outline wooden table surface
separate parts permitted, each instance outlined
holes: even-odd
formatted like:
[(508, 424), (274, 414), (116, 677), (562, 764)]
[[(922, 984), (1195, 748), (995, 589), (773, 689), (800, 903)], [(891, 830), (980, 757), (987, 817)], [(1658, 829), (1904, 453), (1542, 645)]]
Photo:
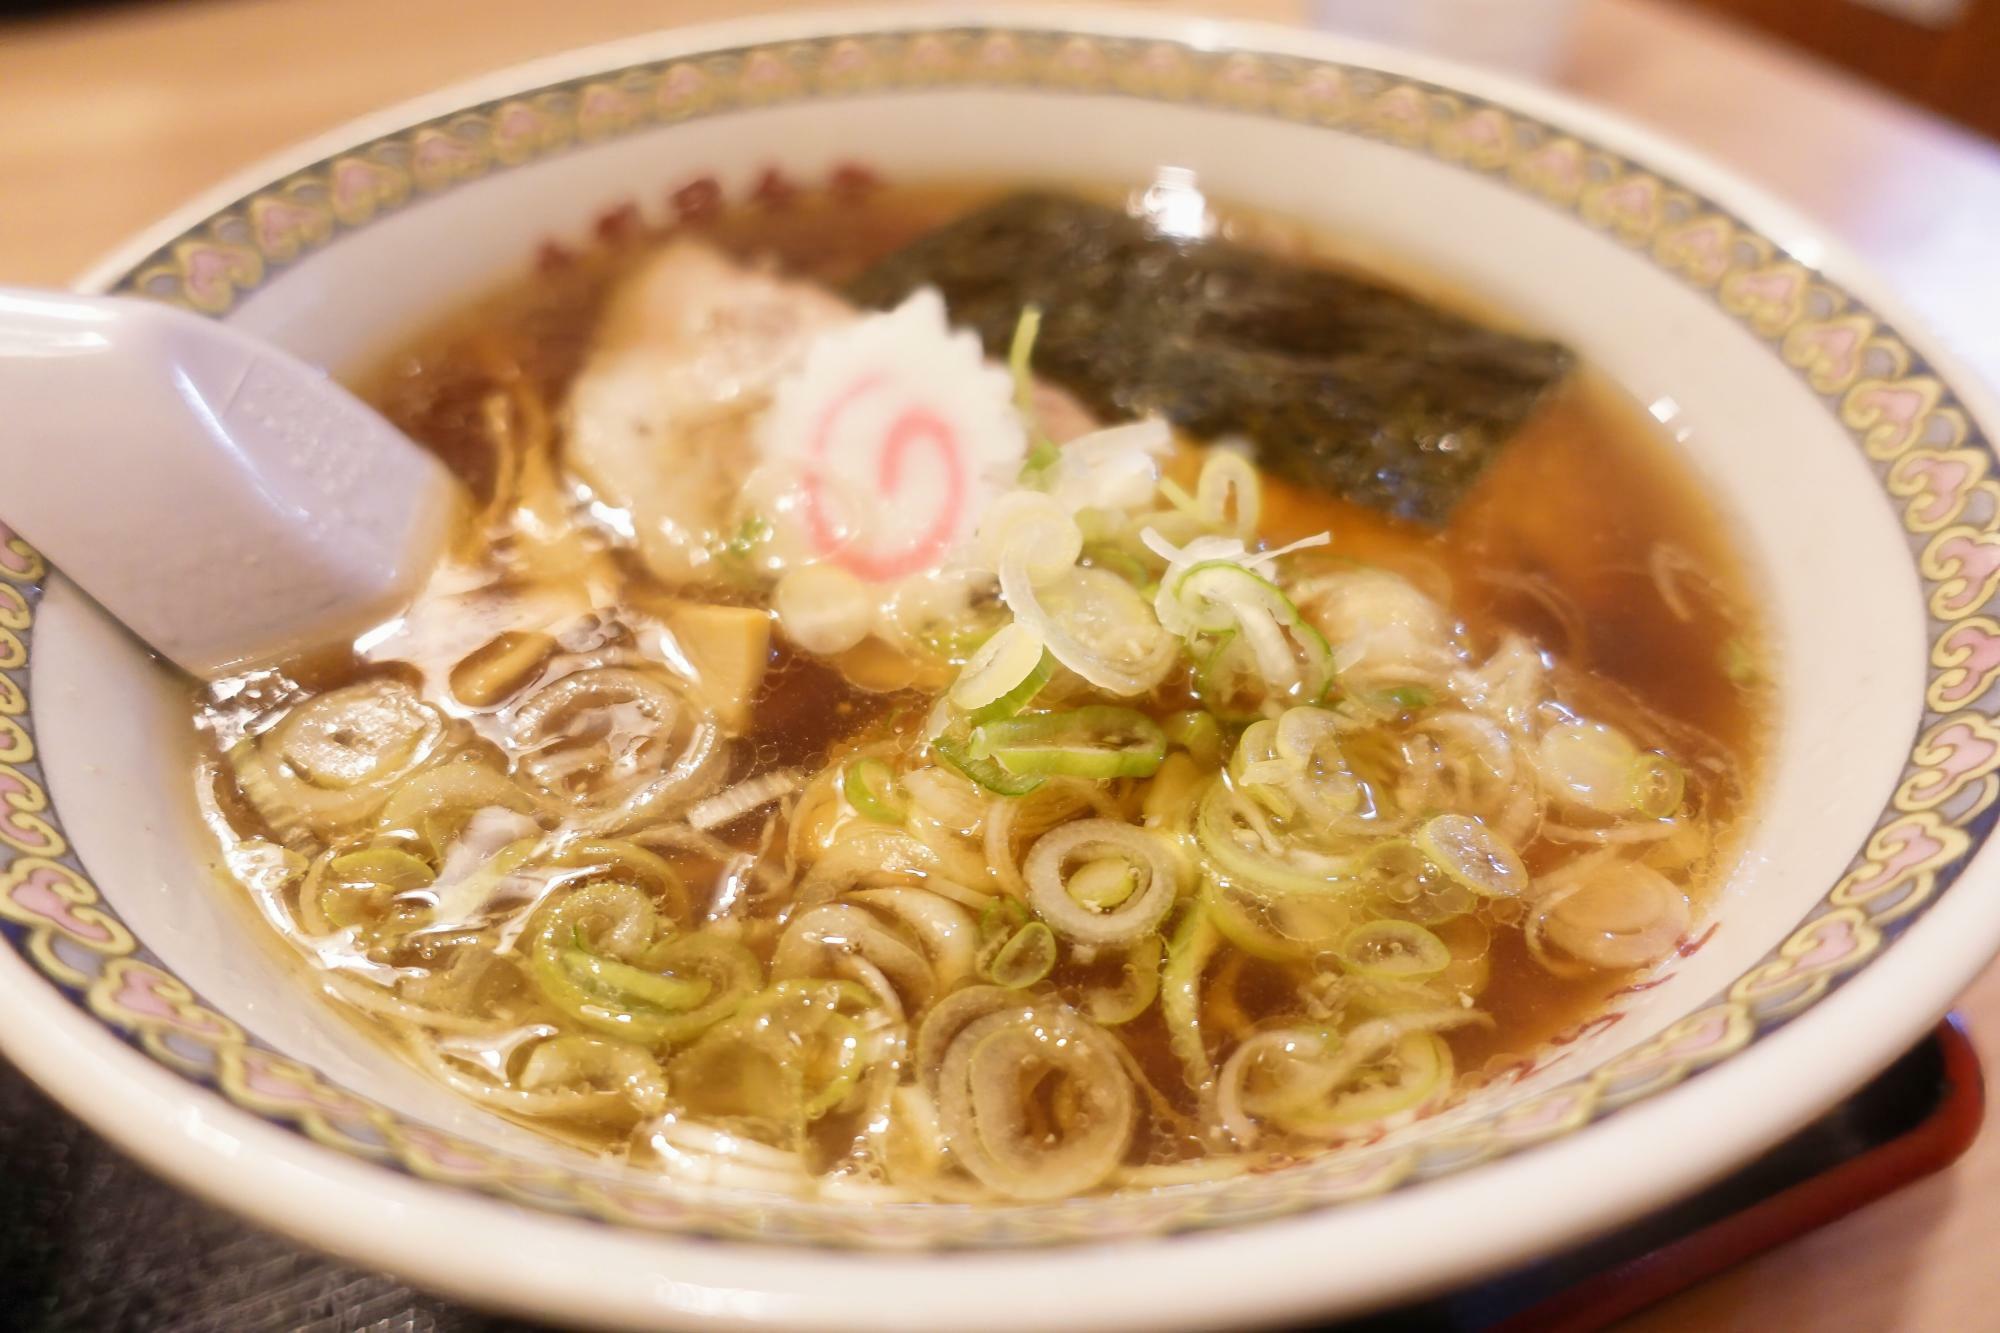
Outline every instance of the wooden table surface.
[[(370, 108), (533, 55), (647, 29), (725, 16), (749, 7), (727, 0), (184, 0), (113, 7), (83, 16), (0, 26), (0, 282), (61, 284), (135, 228), (262, 155)], [(1645, 0), (1585, 0), (1576, 41), (1559, 81), (1730, 163), (1821, 220), (1869, 259), (1960, 355), (1995, 384), (2000, 375), (2000, 150), (1759, 41)], [(1956, 1168), (1652, 1310), (1629, 1327), (1647, 1330), (1926, 1330), (2000, 1326), (2000, 1268), (1990, 1249), (2000, 1236), (2000, 1133), (1989, 1132)], [(1989, 1068), (2000, 1072), (2000, 968), (1972, 987), (1961, 1005)], [(1312, 7), (1302, 0), (1200, 0), (1147, 7), (1304, 22)]]

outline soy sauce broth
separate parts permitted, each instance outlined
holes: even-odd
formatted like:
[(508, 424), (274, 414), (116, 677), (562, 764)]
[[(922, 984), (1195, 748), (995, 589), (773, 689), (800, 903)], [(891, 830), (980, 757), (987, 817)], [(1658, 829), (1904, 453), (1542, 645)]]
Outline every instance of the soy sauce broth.
[[(1263, 538), (1273, 546), (1329, 530), (1328, 559), (1364, 562), (1398, 572), (1447, 605), (1484, 649), (1517, 632), (1559, 659), (1575, 696), (1612, 725), (1642, 711), (1690, 737), (1690, 763), (1728, 762), (1732, 777), (1711, 790), (1709, 813), (1725, 831), (1714, 874), (1692, 885), (1697, 919), (1733, 857), (1736, 834), (1751, 808), (1771, 710), (1770, 671), (1749, 578), (1718, 516), (1651, 418), (1587, 368), (1562, 389), (1504, 451), (1442, 531), (1420, 529), (1356, 505), (1265, 478)], [(609, 291), (664, 235), (629, 213), (611, 213), (588, 245), (546, 247), (531, 274), (428, 330), (356, 382), (360, 391), (414, 439), (437, 453), (482, 504), (496, 486), (495, 458), (481, 413), (494, 390), (525, 382), (542, 402), (558, 404), (580, 364)], [(920, 233), (997, 195), (1001, 186), (878, 187), (859, 194), (802, 193), (777, 206), (729, 207), (692, 228), (725, 251), (835, 286)], [(779, 642), (754, 711), (749, 772), (820, 764), (844, 742), (908, 722), (927, 702), (916, 693), (861, 691), (825, 663)], [(1595, 1015), (1632, 976), (1614, 971), (1568, 980), (1534, 967), (1514, 933), (1497, 932), (1483, 1007), (1494, 1022), (1447, 1035), (1460, 1070), (1474, 1072), (1516, 1061)], [(196, 711), (213, 760), (276, 702), (380, 672), (339, 647), (203, 695)], [(1496, 317), (1476, 300), (1278, 219), (1222, 208), (1225, 233), (1315, 262), (1352, 266), (1489, 321)], [(1120, 1031), (1137, 1064), (1164, 1085), (1175, 1067), (1164, 1027), (1152, 1014)], [(672, 596), (637, 560), (611, 549), (621, 599)], [(1253, 959), (1230, 964), (1231, 1002), (1254, 1010), (1274, 983)], [(530, 1118), (539, 1127), (611, 1151), (624, 1143), (624, 1126), (571, 1119), (558, 1127)], [(1194, 1154), (1155, 1127), (1141, 1131), (1140, 1155), (1157, 1163)], [(266, 833), (254, 813), (225, 793), (222, 814), (237, 836)], [(814, 1131), (831, 1159), (852, 1126), (835, 1116)], [(724, 839), (747, 850), (756, 830), (732, 827)], [(719, 867), (694, 857), (691, 882)], [(477, 553), (482, 534), (467, 532), (460, 550)], [(1196, 461), (1191, 451), (1176, 463), (1185, 481)]]

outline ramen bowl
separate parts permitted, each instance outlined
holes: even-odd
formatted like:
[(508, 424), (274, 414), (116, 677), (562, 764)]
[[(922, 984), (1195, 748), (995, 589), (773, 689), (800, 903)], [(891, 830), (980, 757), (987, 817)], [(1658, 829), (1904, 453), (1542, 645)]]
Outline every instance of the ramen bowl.
[(768, 180), (989, 178), (1143, 183), (1170, 167), (1219, 197), (1290, 216), (1439, 275), (1567, 342), (1658, 418), (1734, 530), (1762, 594), (1778, 657), (1777, 730), (1742, 855), (1706, 922), (1641, 985), (1462, 1103), (1379, 1140), (1267, 1173), (1046, 1204), (850, 1203), (663, 1182), (563, 1147), (455, 1099), (316, 1002), (248, 909), (217, 884), (187, 790), (186, 689), (19, 539), (0, 545), (0, 787), (4, 787), (0, 1045), (82, 1118), (164, 1175), (303, 1241), (451, 1294), (576, 1322), (634, 1327), (1202, 1327), (1349, 1312), (1485, 1274), (1681, 1196), (1819, 1113), (1917, 1038), (2000, 945), (1991, 811), (2000, 794), (2000, 731), (1991, 716), (2000, 665), (2000, 498), (1989, 441), (2000, 411), (1841, 247), (1756, 189), (1655, 137), (1560, 97), (1482, 73), (1297, 31), (1074, 12), (834, 14), (671, 32), (553, 58), (360, 121), (217, 190), (94, 269), (85, 286), (189, 305), (341, 372), (366, 365), (418, 328), (630, 204), (651, 218), (747, 197)]

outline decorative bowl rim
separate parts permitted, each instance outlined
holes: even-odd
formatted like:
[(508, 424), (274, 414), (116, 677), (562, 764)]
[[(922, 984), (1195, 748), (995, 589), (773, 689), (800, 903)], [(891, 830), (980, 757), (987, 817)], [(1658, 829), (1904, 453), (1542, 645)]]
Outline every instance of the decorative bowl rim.
[[(1567, 1123), (1533, 1150), (1380, 1197), (1364, 1208), (1323, 1209), (1252, 1227), (1124, 1243), (1118, 1273), (1102, 1246), (984, 1253), (958, 1261), (800, 1252), (775, 1245), (721, 1246), (509, 1208), (335, 1153), (188, 1082), (156, 1048), (160, 1028), (105, 1020), (75, 1004), (51, 1006), (46, 931), (0, 905), (11, 950), (0, 950), (0, 996), (57, 1015), (38, 1034), (10, 1025), (0, 1043), (24, 1069), (117, 1143), (181, 1183), (323, 1247), (465, 1295), (618, 1322), (705, 1319), (753, 1324), (915, 1326), (967, 1309), (961, 1270), (979, 1269), (992, 1321), (1016, 1323), (1039, 1295), (1066, 1322), (1082, 1328), (1242, 1317), (1242, 1292), (1256, 1290), (1259, 1317), (1323, 1311), (1329, 1299), (1361, 1302), (1496, 1266), (1695, 1186), (1825, 1106), (1919, 1034), (2000, 941), (2000, 904), (1969, 893), (1906, 892), (1873, 918), (1862, 909), (1856, 932), (1890, 925), (1927, 946), (1863, 951), (1845, 985), (1831, 969), (1796, 1003), (1781, 995), (1756, 1066), (1719, 1056), (1697, 1081), (1624, 1107), (1612, 1121)], [(1953, 362), (1839, 244), (1764, 193), (1646, 131), (1554, 93), (1443, 62), (1295, 29), (1106, 11), (1009, 7), (1002, 10), (840, 10), (743, 20), (629, 38), (533, 61), (359, 119), (235, 176), (96, 265), (78, 285), (100, 290), (145, 277), (152, 262), (255, 196), (335, 158), (513, 95), (706, 54), (865, 38), (973, 31), (1162, 44), (1208, 65), (1240, 56), (1384, 76), (1385, 88), (1498, 108), (1508, 122), (1546, 127), (1650, 180), (1656, 192), (1686, 191), (1747, 238), (1772, 237), (1763, 260), (1821, 281), (1913, 357), (1962, 408), (1968, 450), (2000, 413), (1977, 380)], [(1960, 787), (1907, 809), (1943, 845), (1921, 871), (1931, 892), (1944, 872), (1992, 877), (1992, 854), (1972, 858), (1992, 825), (1991, 801), (1968, 807)], [(1393, 1237), (1397, 1217), (1512, 1215), (1508, 1201), (1527, 1189), (1569, 1202), (1514, 1220), (1506, 1234), (1457, 1237), (1443, 1255), (1365, 1240), (1370, 1228)], [(1632, 1148), (1685, 1122), (1695, 1103), (1731, 1109), (1738, 1131), (1652, 1161)], [(1297, 1262), (1334, 1238), (1351, 1246), (1338, 1291), (1318, 1265)], [(552, 1253), (599, 1255), (587, 1268), (520, 1259), (545, 1244)], [(1792, 1094), (1781, 1103), (1753, 1095), (1783, 1068)], [(1953, 717), (1978, 721), (1987, 677)], [(1340, 127), (1394, 137), (1395, 125)], [(1984, 596), (1960, 609), (1956, 624), (1987, 605)], [(10, 890), (30, 856), (8, 862)], [(1658, 249), (1657, 226), (1631, 243)], [(24, 641), (29, 597), (5, 584), (20, 602)], [(1867, 1002), (1878, 994), (1900, 997), (1877, 1012)], [(1619, 1191), (1583, 1187), (1617, 1178)], [(486, 1245), (457, 1240), (484, 1230)], [(1587, 224), (1616, 229), (1609, 214)]]

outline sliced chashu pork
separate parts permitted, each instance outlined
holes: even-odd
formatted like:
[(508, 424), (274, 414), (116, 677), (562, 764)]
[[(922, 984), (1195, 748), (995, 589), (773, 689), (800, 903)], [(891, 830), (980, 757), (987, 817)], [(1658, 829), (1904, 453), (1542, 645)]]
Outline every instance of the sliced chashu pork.
[(780, 379), (798, 364), (814, 335), (855, 318), (847, 304), (817, 287), (745, 268), (699, 242), (681, 241), (666, 245), (615, 290), (593, 336), (593, 344), (571, 388), (566, 408), (568, 462), (605, 503), (628, 512), (640, 554), (656, 575), (673, 582), (700, 580), (744, 477), (753, 463), (752, 425)]
[[(726, 533), (737, 494), (755, 461), (754, 424), (782, 378), (799, 365), (815, 336), (858, 319), (859, 311), (821, 288), (737, 263), (704, 243), (683, 240), (664, 246), (613, 292), (565, 407), (568, 462), (605, 503), (628, 513), (639, 552), (653, 573), (672, 583), (704, 581), (712, 552)], [(1090, 430), (1093, 421), (1066, 393), (1038, 385), (1036, 409), (1039, 425), (1059, 442)]]

